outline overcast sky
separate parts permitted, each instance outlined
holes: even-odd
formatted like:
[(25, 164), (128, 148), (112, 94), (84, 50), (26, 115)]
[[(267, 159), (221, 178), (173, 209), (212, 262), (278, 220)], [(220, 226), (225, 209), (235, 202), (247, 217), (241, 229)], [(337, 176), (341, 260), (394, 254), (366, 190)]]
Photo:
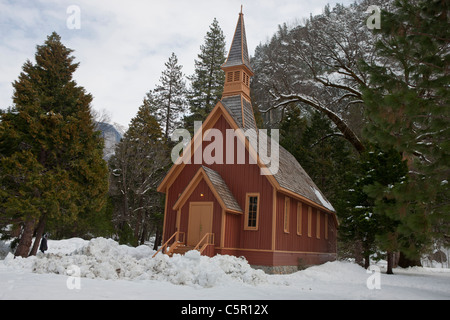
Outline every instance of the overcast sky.
[[(48, 35), (55, 31), (60, 34), (64, 45), (75, 50), (74, 55), (80, 65), (74, 76), (76, 82), (94, 96), (93, 108), (98, 111), (105, 110), (111, 117), (111, 121), (127, 126), (136, 113), (146, 92), (157, 84), (164, 66), (172, 52), (176, 52), (185, 75), (192, 74), (200, 46), (214, 18), (217, 18), (226, 38), (228, 51), (242, 3), (244, 15), (249, 53), (253, 56), (256, 46), (270, 38), (276, 31), (278, 25), (286, 22), (291, 25), (313, 14), (322, 13), (323, 8), (328, 2), (333, 7), (336, 2), (348, 5), (353, 0), (221, 0), (172, 0), (166, 1), (138, 0), (0, 0), (0, 108), (4, 109), (11, 105), (13, 91), (11, 83), (17, 79), (26, 60), (30, 59), (33, 63), (36, 46), (44, 43)], [(76, 6), (79, 10), (79, 21), (76, 12), (69, 6)]]

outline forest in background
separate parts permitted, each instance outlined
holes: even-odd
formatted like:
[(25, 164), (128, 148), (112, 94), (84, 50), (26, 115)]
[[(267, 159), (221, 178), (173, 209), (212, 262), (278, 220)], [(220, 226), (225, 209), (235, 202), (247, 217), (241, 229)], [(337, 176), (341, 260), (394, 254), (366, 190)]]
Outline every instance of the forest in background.
[[(252, 83), (252, 92), (265, 120), (265, 126), (281, 128), (282, 144), (294, 155), (336, 208), (340, 222), (339, 235), (339, 252), (341, 256), (354, 257), (359, 263), (364, 259), (367, 267), (371, 255), (386, 256), (390, 267), (393, 263), (394, 253), (399, 253), (399, 265), (404, 266), (418, 264), (422, 254), (448, 245), (449, 233), (448, 153), (449, 149), (449, 45), (448, 2), (437, 1), (359, 1), (347, 7), (338, 4), (333, 9), (326, 5), (323, 14), (311, 17), (298, 26), (282, 25), (272, 39), (257, 48), (252, 63), (256, 75)], [(370, 28), (373, 19), (380, 19), (380, 28)], [(367, 10), (377, 5), (381, 12)]]
[[(340, 225), (338, 251), (341, 258), (350, 257), (368, 267), (369, 257), (387, 259), (390, 268), (398, 261), (400, 267), (418, 264), (422, 255), (432, 253), (449, 244), (449, 90), (449, 29), (448, 5), (446, 1), (362, 0), (348, 6), (325, 7), (322, 14), (310, 17), (297, 25), (282, 25), (269, 41), (258, 46), (251, 60), (255, 74), (251, 83), (252, 100), (259, 128), (280, 129), (280, 144), (294, 155), (336, 209)], [(102, 146), (91, 107), (92, 97), (71, 78), (78, 65), (57, 34), (50, 35), (44, 45), (38, 46), (34, 64), (28, 60), (14, 86), (13, 107), (0, 113), (0, 233), (16, 239), (16, 255), (25, 256), (36, 253), (37, 247), (31, 243), (47, 231), (53, 238), (106, 236), (131, 245), (143, 244), (153, 237), (155, 246), (160, 245), (165, 198), (155, 189), (170, 167), (171, 134), (175, 128), (183, 127), (193, 131), (193, 121), (203, 121), (223, 94), (224, 74), (220, 67), (226, 60), (226, 43), (218, 21), (214, 19), (200, 49), (193, 76), (185, 76), (174, 52), (167, 61), (159, 82), (147, 92), (137, 113), (108, 163), (102, 159)], [(369, 28), (378, 17), (381, 27)], [(374, 5), (382, 10), (367, 11)]]

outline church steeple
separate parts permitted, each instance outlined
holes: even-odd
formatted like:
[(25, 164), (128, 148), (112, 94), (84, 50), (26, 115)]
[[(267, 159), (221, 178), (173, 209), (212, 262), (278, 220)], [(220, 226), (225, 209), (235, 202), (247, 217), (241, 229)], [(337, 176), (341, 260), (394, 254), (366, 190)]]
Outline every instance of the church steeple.
[(239, 127), (246, 129), (253, 129), (257, 130), (257, 128), (250, 96), (250, 78), (254, 74), (250, 66), (244, 22), (244, 17), (241, 6), (241, 10), (233, 39), (227, 60), (222, 66), (225, 73), (225, 83), (221, 103), (225, 107), (236, 122)]
[(253, 76), (253, 72), (251, 68), (247, 45), (244, 21), (244, 16), (242, 12), (242, 6), (231, 46), (226, 62), (222, 66), (222, 68), (226, 74), (223, 94), (223, 98), (231, 96), (242, 95), (250, 101), (250, 77)]

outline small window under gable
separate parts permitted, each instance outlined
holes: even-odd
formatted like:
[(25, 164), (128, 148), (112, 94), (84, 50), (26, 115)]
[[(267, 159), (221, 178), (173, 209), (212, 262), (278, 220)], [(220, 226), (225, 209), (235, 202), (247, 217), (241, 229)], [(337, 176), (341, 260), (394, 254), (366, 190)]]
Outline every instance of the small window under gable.
[(248, 193), (246, 197), (245, 219), (245, 223), (244, 230), (257, 230), (258, 228), (259, 202), (259, 194), (257, 193)]

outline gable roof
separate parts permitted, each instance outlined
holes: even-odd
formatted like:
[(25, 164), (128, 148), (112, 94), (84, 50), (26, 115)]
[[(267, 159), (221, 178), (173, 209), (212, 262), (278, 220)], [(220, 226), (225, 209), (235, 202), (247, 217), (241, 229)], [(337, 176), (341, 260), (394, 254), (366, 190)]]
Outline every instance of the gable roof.
[(243, 213), (243, 211), (219, 173), (205, 166), (201, 166), (191, 181), (186, 187), (174, 205), (172, 210), (177, 210), (183, 206), (186, 201), (195, 189), (201, 180), (205, 180), (208, 185), (221, 206), (225, 211), (239, 214)]
[(312, 201), (326, 208), (330, 211), (336, 212), (331, 204), (322, 193), (294, 156), (288, 151), (281, 146), (279, 146), (280, 153), (279, 158), (279, 170), (274, 176), (282, 188), (303, 196)]
[(219, 173), (207, 167), (203, 166), (201, 167), (205, 172), (209, 180), (213, 186), (219, 196), (225, 205), (224, 209), (239, 212), (243, 212), (240, 206)]
[[(279, 164), (278, 171), (273, 176), (278, 183), (280, 187), (287, 190), (304, 197), (326, 208), (331, 211), (335, 210), (297, 160), (290, 152), (278, 144), (279, 156)], [(231, 116), (238, 127), (246, 130), (251, 129), (257, 130), (252, 108), (251, 103), (239, 95), (222, 99), (221, 101), (227, 111)], [(271, 150), (272, 143), (276, 143), (272, 138), (268, 137), (266, 146), (260, 145), (267, 156), (269, 154), (268, 150)], [(252, 146), (257, 153), (258, 146)], [(249, 139), (251, 145), (253, 141)]]
[[(278, 145), (279, 155), (279, 169), (275, 174), (266, 176), (277, 191), (283, 192), (293, 197), (329, 212), (335, 213), (334, 209), (293, 155), (286, 150), (282, 146)], [(199, 135), (201, 130), (204, 134), (207, 129), (212, 128), (221, 115), (229, 124), (234, 129), (242, 129), (237, 112), (233, 112), (220, 101), (212, 111), (203, 124), (202, 127), (192, 139), (185, 152), (174, 164), (158, 187), (158, 192), (165, 192), (167, 188), (173, 183), (186, 164), (186, 159), (190, 159), (194, 153), (194, 139), (202, 139)], [(218, 198), (234, 198), (225, 182), (223, 183), (229, 191), (224, 190), (220, 197), (218, 190), (222, 190), (220, 189), (222, 177), (212, 169), (203, 166), (201, 167), (211, 184), (211, 188), (217, 191)], [(257, 159), (257, 165), (262, 169), (267, 169), (264, 164), (260, 161), (256, 146), (252, 145), (252, 140), (244, 137), (247, 150), (252, 154), (256, 155)], [(224, 205), (228, 210), (235, 211), (236, 207), (222, 200)], [(271, 144), (276, 142), (270, 138), (267, 141), (267, 150), (271, 150)], [(186, 187), (185, 191), (189, 189), (192, 185)], [(196, 147), (200, 147), (200, 142)], [(192, 179), (191, 184), (196, 179)], [(208, 174), (205, 172), (209, 169)], [(177, 203), (182, 197), (180, 196)], [(239, 212), (243, 212), (240, 208)]]

